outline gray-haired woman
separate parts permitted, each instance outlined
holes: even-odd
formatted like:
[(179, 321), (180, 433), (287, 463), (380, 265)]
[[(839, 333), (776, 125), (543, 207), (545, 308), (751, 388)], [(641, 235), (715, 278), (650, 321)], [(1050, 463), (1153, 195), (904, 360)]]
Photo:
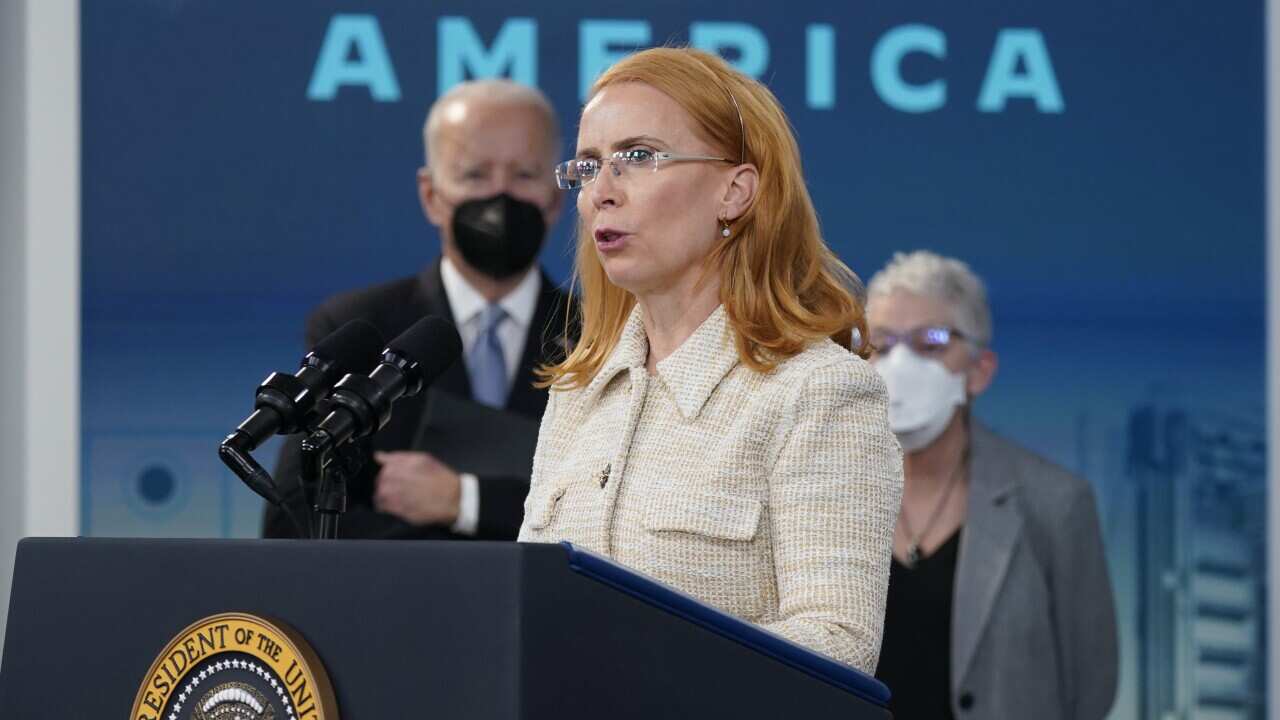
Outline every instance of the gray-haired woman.
[(914, 720), (961, 717), (1096, 720), (1105, 717), (1116, 695), (1117, 653), (1114, 607), (1092, 491), (1085, 481), (987, 430), (971, 418), (968, 406), (991, 385), (998, 359), (991, 349), (992, 323), (984, 286), (964, 263), (923, 251), (897, 256), (869, 282), (868, 320), (873, 363), (886, 382), (890, 398), (889, 421), (905, 452), (905, 494), (896, 529), (882, 650), (877, 675), (893, 690), (893, 714)]

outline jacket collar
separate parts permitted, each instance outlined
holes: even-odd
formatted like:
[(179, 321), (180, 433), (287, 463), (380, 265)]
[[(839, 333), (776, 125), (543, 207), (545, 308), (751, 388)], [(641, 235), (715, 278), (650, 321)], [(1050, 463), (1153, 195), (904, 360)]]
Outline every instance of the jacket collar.
[(971, 668), (981, 639), (986, 631), (1016, 548), (1022, 540), (1023, 517), (1018, 503), (1011, 501), (1010, 495), (1017, 489), (1018, 477), (1000, 438), (970, 417), (970, 440), (968, 513), (962, 536), (953, 594), (952, 647), (952, 689), (958, 691)]
[(643, 327), (641, 310), (638, 304), (633, 307), (614, 347), (604, 364), (588, 384), (585, 390), (585, 397), (592, 402), (615, 376), (624, 370), (637, 369), (643, 370), (648, 355), (648, 343)]
[[(656, 374), (673, 399), (683, 419), (692, 420), (697, 416), (721, 381), (739, 363), (739, 356), (724, 306), (720, 305), (672, 354), (657, 364)], [(588, 398), (597, 395), (620, 371), (638, 369), (643, 371), (648, 355), (648, 341), (644, 330), (642, 310), (638, 304), (633, 309), (614, 349), (609, 358), (587, 387)]]
[(683, 418), (687, 421), (695, 419), (723, 378), (739, 363), (739, 356), (724, 306), (720, 305), (672, 354), (657, 364), (657, 374), (672, 396)]
[(970, 416), (970, 467), (969, 471), (970, 483), (970, 501), (997, 502), (1001, 500), (1016, 488), (1017, 479), (1002, 450), (1002, 441), (987, 427)]

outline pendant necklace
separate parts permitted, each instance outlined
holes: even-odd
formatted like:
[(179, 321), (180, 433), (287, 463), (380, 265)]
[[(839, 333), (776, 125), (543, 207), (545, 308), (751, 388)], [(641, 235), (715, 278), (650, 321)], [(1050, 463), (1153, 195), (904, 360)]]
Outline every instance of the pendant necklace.
[(967, 462), (967, 448), (948, 481), (947, 487), (935, 506), (925, 525), (918, 534), (913, 532), (905, 509), (901, 514), (902, 523), (904, 532), (908, 539), (907, 558), (907, 568), (914, 568), (921, 558), (920, 545), (925, 536), (930, 532), (940, 517), (942, 511), (945, 507), (954, 487), (958, 484), (958, 479)]

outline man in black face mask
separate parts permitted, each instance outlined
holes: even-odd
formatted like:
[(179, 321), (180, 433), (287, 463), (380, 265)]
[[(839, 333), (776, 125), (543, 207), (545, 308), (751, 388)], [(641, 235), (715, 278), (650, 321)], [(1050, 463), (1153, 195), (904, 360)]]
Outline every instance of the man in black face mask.
[[(538, 90), (504, 80), (483, 80), (457, 85), (433, 104), (423, 130), (427, 164), (418, 173), (418, 192), (425, 215), (441, 234), (443, 256), (417, 275), (330, 298), (310, 316), (307, 326), (307, 347), (349, 320), (360, 317), (373, 323), (389, 340), (427, 313), (454, 321), (463, 340), (464, 358), (435, 381), (432, 392), (398, 402), (390, 423), (372, 439), (373, 460), (351, 485), (351, 502), (339, 525), (339, 537), (515, 539), (522, 517), (529, 473), (487, 474), (474, 468), (493, 465), (491, 454), (533, 443), (548, 391), (534, 388), (536, 367), (561, 360), (566, 347), (565, 296), (535, 265), (547, 231), (560, 214), (562, 193), (556, 191), (553, 169), (560, 150), (559, 124), (549, 102)], [(298, 440), (285, 445), (275, 476), (301, 518), (308, 511), (298, 487)], [(453, 463), (420, 448), (425, 426), (433, 425), (454, 439), (445, 443), (455, 449)], [(279, 509), (268, 508), (264, 521), (264, 537), (291, 537), (298, 532)], [(457, 439), (484, 437), (474, 451), (457, 451)], [(469, 411), (479, 404), (493, 410)]]

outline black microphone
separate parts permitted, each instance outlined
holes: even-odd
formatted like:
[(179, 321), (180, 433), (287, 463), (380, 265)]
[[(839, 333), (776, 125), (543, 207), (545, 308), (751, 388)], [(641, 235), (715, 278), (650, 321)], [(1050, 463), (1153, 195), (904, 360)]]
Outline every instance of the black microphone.
[(249, 454), (275, 433), (289, 434), (297, 432), (315, 423), (314, 410), (338, 379), (349, 372), (366, 372), (372, 365), (383, 338), (374, 326), (364, 320), (352, 320), (324, 338), (302, 360), (300, 369), (293, 375), (277, 372), (268, 376), (258, 388), (255, 399), (255, 411), (219, 446), (219, 458), (252, 489), (273, 504), (280, 504), (280, 496), (269, 475)]
[(381, 363), (368, 375), (349, 374), (336, 384), (328, 399), (331, 411), (304, 442), (302, 448), (304, 458), (352, 440), (367, 437), (384, 427), (391, 417), (392, 404), (400, 398), (413, 396), (429, 385), (462, 354), (461, 339), (453, 325), (435, 316), (426, 316), (388, 344), (383, 353)]
[(337, 537), (338, 518), (346, 509), (346, 470), (335, 466), (330, 453), (350, 440), (368, 437), (383, 427), (390, 419), (392, 405), (397, 399), (414, 395), (435, 380), (438, 375), (455, 362), (461, 353), (461, 340), (454, 326), (437, 317), (427, 315), (391, 342), (383, 352), (381, 363), (367, 376), (349, 374), (335, 385), (328, 402), (332, 410), (301, 445), (301, 482), (304, 487), (316, 489), (314, 507), (320, 518), (317, 538), (330, 539)]
[(298, 372), (293, 375), (277, 372), (268, 376), (258, 388), (255, 399), (255, 410), (231, 436), (244, 435), (236, 445), (251, 452), (276, 433), (291, 434), (303, 430), (307, 416), (330, 389), (346, 374), (367, 372), (373, 366), (384, 340), (376, 328), (366, 321), (357, 319), (347, 323), (323, 339), (302, 360)]

